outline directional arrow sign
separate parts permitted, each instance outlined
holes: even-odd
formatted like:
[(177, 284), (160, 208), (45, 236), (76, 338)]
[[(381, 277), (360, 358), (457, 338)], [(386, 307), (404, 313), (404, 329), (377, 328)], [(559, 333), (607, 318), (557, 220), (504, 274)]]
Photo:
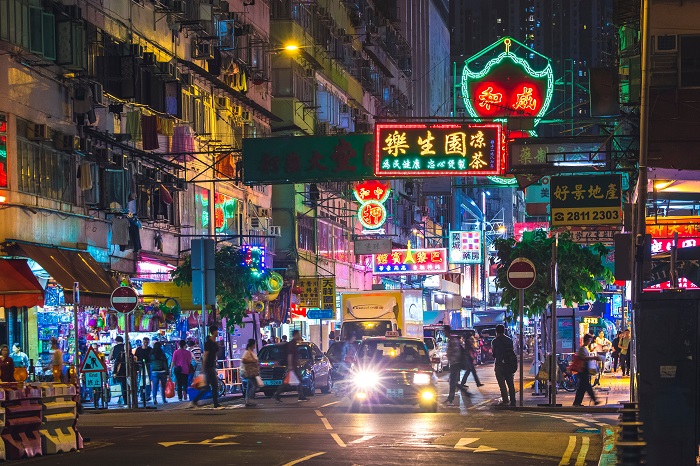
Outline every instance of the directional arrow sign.
[(333, 309), (308, 309), (307, 312), (307, 319), (330, 319), (334, 318), (335, 313)]
[(483, 445), (476, 447), (470, 447), (466, 446), (479, 440), (479, 438), (461, 438), (457, 443), (454, 448), (460, 450), (466, 450), (471, 451), (476, 453), (479, 452), (483, 452), (496, 451), (499, 449)]

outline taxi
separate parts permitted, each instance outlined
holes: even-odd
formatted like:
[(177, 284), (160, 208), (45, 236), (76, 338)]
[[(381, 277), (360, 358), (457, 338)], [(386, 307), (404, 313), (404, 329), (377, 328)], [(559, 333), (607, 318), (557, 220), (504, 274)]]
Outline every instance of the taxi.
[(422, 339), (392, 336), (364, 338), (359, 345), (350, 373), (349, 395), (351, 402), (350, 407), (351, 411), (357, 411), (364, 405), (382, 404), (419, 405), (424, 411), (437, 412), (437, 377), (432, 368), (428, 349)]

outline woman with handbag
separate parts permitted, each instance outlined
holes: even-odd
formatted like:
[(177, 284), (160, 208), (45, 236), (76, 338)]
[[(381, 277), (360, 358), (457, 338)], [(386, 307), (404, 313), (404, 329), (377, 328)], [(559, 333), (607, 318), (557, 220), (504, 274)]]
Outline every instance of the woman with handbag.
[(259, 371), (259, 361), (255, 351), (255, 339), (249, 339), (246, 346), (246, 350), (241, 360), (243, 376), (247, 379), (247, 388), (245, 396), (245, 407), (252, 407), (256, 406), (254, 399), (258, 387)]
[(579, 382), (579, 386), (576, 393), (573, 406), (582, 406), (583, 397), (587, 392), (594, 404), (599, 405), (602, 401), (597, 400), (591, 384), (591, 371), (596, 369), (598, 357), (590, 352), (588, 348), (593, 338), (589, 333), (583, 336), (583, 343), (576, 353), (577, 361), (574, 361), (574, 365), (580, 364), (581, 369), (578, 374)]
[(180, 340), (178, 349), (174, 351), (172, 358), (171, 367), (177, 383), (177, 394), (179, 402), (184, 400), (182, 399), (187, 399), (187, 390), (189, 375), (192, 368), (191, 364), (193, 359), (191, 352), (185, 348), (186, 344), (185, 340)]
[(161, 342), (155, 342), (150, 357), (150, 364), (153, 380), (152, 396), (154, 405), (157, 405), (157, 394), (160, 385), (162, 402), (167, 404), (167, 400), (165, 392), (168, 372), (168, 363), (167, 358), (162, 348)]

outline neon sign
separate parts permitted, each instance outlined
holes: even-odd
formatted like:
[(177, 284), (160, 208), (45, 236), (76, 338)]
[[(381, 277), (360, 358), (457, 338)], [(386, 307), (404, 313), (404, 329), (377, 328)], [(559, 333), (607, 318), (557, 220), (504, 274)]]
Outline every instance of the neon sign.
[(217, 232), (222, 232), (227, 228), (229, 220), (235, 218), (236, 212), (236, 199), (221, 193), (214, 193), (214, 221)]
[(255, 276), (259, 276), (266, 270), (265, 261), (265, 251), (264, 247), (258, 246), (244, 245), (241, 247), (242, 257), (241, 265), (248, 268)]
[(358, 212), (358, 219), (362, 226), (369, 230), (377, 230), (384, 224), (387, 218), (387, 212), (383, 204), (389, 196), (390, 192), (390, 187), (377, 180), (370, 180), (359, 183), (354, 186), (354, 194), (360, 205)]
[(501, 123), (455, 124), (432, 124), (424, 123), (412, 124), (380, 123), (375, 126), (375, 175), (430, 176), (457, 176), (500, 175), (505, 172), (504, 136)]
[[(548, 109), (552, 99), (554, 84), (554, 75), (550, 60), (512, 38), (505, 37), (465, 61), (461, 84), (463, 98), (466, 110), (474, 118), (492, 118), (505, 120), (512, 116), (534, 117), (534, 124), (537, 125)], [(546, 65), (539, 71), (535, 70), (527, 59), (518, 56), (510, 50), (513, 44), (525, 49), (530, 57), (536, 56), (546, 60)], [(478, 72), (469, 67), (484, 62), (484, 55), (498, 48), (502, 43), (506, 50), (490, 60)]]
[(482, 258), (481, 253), (483, 244), (480, 230), (473, 231), (450, 231), (449, 236), (449, 262), (453, 264), (478, 264), (482, 262)]
[(0, 188), (8, 188), (7, 173), (7, 119), (6, 114), (0, 113)]
[(433, 249), (412, 249), (409, 241), (407, 248), (402, 250), (394, 250), (390, 253), (386, 254), (374, 254), (372, 257), (372, 268), (375, 275), (434, 274), (444, 273), (447, 272), (447, 251), (445, 248)]

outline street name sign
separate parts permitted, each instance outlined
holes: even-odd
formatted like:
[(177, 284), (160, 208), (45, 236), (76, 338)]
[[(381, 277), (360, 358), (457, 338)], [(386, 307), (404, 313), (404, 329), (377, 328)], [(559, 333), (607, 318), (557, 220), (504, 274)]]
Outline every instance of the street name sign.
[(335, 313), (333, 309), (307, 309), (307, 319), (333, 319)]

